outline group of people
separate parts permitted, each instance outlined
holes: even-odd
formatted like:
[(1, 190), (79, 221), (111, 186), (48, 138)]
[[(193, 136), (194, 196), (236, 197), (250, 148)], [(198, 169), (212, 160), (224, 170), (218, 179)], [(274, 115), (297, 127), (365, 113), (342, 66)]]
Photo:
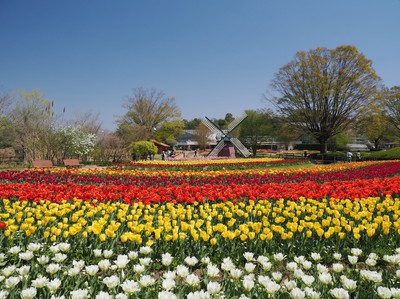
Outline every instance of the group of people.
[[(347, 160), (348, 162), (352, 162), (353, 154), (350, 150), (347, 153)], [(356, 161), (361, 161), (361, 152), (358, 150), (356, 153)]]
[(169, 160), (170, 158), (174, 158), (182, 155), (183, 158), (190, 157), (198, 157), (199, 153), (198, 149), (195, 149), (192, 154), (190, 151), (188, 155), (187, 151), (176, 152), (175, 148), (171, 149), (173, 150), (166, 150), (162, 151), (161, 155), (161, 159), (164, 160)]
[(174, 147), (172, 150), (162, 151), (161, 155), (161, 159), (164, 160), (168, 160), (170, 158), (174, 158), (176, 154)]

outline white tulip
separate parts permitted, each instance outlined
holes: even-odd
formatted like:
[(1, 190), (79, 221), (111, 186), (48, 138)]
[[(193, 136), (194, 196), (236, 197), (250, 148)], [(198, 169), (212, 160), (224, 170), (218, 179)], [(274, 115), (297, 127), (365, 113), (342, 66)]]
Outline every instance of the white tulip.
[(301, 299), (305, 298), (306, 295), (305, 292), (300, 289), (296, 287), (297, 288), (293, 288), (290, 292), (290, 297), (294, 299)]
[(337, 299), (348, 299), (350, 297), (348, 291), (342, 288), (333, 288), (335, 289), (331, 289), (329, 292), (331, 296)]
[(151, 286), (155, 283), (155, 279), (152, 276), (148, 275), (144, 275), (140, 277), (139, 284), (143, 287)]
[(125, 280), (127, 281), (123, 282), (121, 286), (123, 290), (126, 294), (131, 295), (136, 293), (140, 291), (140, 287), (139, 285), (136, 281), (130, 280)]
[(208, 264), (207, 267), (207, 275), (210, 277), (215, 278), (219, 276), (219, 273), (220, 271), (218, 267), (212, 264)]
[(103, 256), (107, 259), (111, 257), (113, 254), (113, 250), (104, 250), (103, 252)]
[(49, 264), (46, 268), (46, 272), (50, 274), (54, 274), (58, 272), (61, 268), (62, 267), (58, 264), (52, 263), (53, 264)]
[(99, 270), (99, 267), (96, 265), (89, 265), (85, 267), (86, 273), (91, 276), (93, 276), (97, 274)]
[(188, 266), (194, 266), (198, 263), (198, 259), (195, 257), (193, 257), (189, 256), (185, 258), (184, 261)]
[(167, 291), (169, 291), (173, 289), (176, 285), (175, 280), (171, 279), (164, 279), (162, 282), (162, 288)]
[(37, 243), (29, 243), (27, 247), (28, 250), (33, 252), (37, 251), (41, 249), (42, 245)]
[(124, 269), (130, 261), (127, 255), (118, 255), (117, 260), (116, 259), (115, 263), (119, 269)]
[(30, 287), (30, 288), (22, 290), (20, 295), (22, 299), (31, 299), (35, 298), (35, 297), (37, 293), (37, 289), (33, 287)]
[(140, 248), (139, 251), (142, 255), (143, 254), (147, 255), (151, 253), (153, 252), (151, 251), (153, 251), (151, 247), (147, 246), (144, 246)]
[(129, 253), (128, 251), (128, 256), (130, 260), (134, 260), (138, 258), (138, 252), (136, 251), (130, 251)]
[(5, 288), (9, 289), (14, 287), (20, 282), (20, 278), (18, 277), (12, 276), (7, 278), (6, 277), (4, 284)]
[(200, 280), (197, 275), (193, 274), (189, 274), (186, 278), (185, 281), (187, 284), (193, 287), (198, 286), (200, 282)]
[(162, 254), (162, 261), (161, 261), (164, 266), (168, 266), (172, 263), (173, 259), (172, 255), (169, 253), (166, 253)]
[(217, 282), (209, 282), (207, 285), (207, 289), (208, 293), (210, 293), (212, 295), (216, 295), (220, 293), (221, 289), (221, 285)]
[(84, 299), (88, 298), (88, 289), (79, 289), (77, 290), (71, 291), (70, 294), (71, 299)]
[(49, 281), (50, 280), (46, 277), (40, 277), (36, 278), (37, 279), (31, 281), (32, 286), (36, 288), (42, 288), (46, 287)]
[(116, 287), (120, 284), (120, 281), (118, 276), (112, 275), (114, 276), (106, 277), (103, 279), (103, 283), (106, 284), (109, 289), (112, 289)]
[(167, 291), (162, 291), (158, 293), (158, 299), (176, 299), (178, 298), (174, 293)]

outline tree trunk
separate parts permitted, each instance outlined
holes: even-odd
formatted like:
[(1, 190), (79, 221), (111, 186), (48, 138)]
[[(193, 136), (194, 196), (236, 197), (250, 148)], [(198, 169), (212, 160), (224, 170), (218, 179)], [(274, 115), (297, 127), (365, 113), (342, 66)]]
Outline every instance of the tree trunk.
[(252, 147), (253, 157), (254, 159), (256, 157), (257, 147), (257, 145), (253, 145)]
[(322, 153), (322, 154), (327, 152), (327, 142), (325, 141), (320, 141), (320, 153)]
[(380, 145), (380, 138), (376, 138), (378, 139), (374, 139), (374, 143), (375, 149), (379, 149)]

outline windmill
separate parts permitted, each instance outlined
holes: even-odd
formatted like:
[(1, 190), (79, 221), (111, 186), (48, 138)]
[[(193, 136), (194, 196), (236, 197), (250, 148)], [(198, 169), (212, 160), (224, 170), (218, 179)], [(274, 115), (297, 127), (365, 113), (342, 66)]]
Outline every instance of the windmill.
[(244, 157), (248, 157), (252, 154), (249, 151), (237, 138), (230, 136), (230, 133), (237, 127), (247, 118), (247, 114), (243, 113), (241, 116), (233, 120), (228, 126), (226, 130), (222, 130), (216, 125), (208, 118), (202, 119), (203, 124), (214, 133), (215, 133), (219, 141), (213, 149), (209, 152), (207, 156), (225, 156), (233, 158), (235, 157), (235, 147)]

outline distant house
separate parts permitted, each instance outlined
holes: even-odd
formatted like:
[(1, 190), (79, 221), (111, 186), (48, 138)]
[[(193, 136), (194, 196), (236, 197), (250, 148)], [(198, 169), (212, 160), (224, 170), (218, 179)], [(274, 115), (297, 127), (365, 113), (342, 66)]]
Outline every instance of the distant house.
[(151, 140), (152, 143), (153, 141), (153, 143), (157, 148), (157, 153), (160, 154), (164, 151), (167, 151), (170, 147), (169, 145), (155, 140)]
[[(177, 145), (179, 148), (186, 149), (190, 149), (197, 148), (199, 143), (198, 142), (196, 136), (196, 130), (184, 130), (184, 133), (178, 136), (177, 139)], [(208, 140), (207, 146), (211, 147), (217, 143), (217, 138), (216, 134), (210, 134), (208, 137), (209, 142)]]

